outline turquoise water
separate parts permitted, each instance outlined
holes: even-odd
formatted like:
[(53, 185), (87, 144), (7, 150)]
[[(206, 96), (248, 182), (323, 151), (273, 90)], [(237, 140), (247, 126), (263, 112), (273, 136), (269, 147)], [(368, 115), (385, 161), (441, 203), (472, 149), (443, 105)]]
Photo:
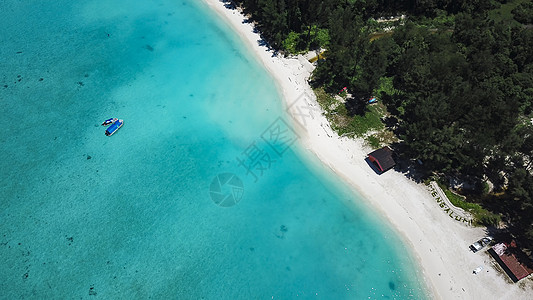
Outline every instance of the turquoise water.
[[(201, 2), (189, 1), (25, 1), (5, 0), (0, 5), (0, 116), (0, 154), (0, 260), (0, 299), (94, 298), (263, 299), (318, 298), (322, 299), (427, 298), (414, 262), (397, 236), (363, 201), (311, 157), (306, 157), (290, 127), (273, 80), (226, 25)], [(101, 122), (110, 117), (125, 119), (125, 124), (113, 137), (106, 137)], [(218, 190), (212, 181), (230, 173), (236, 180)], [(221, 203), (216, 195), (230, 196), (230, 202)]]

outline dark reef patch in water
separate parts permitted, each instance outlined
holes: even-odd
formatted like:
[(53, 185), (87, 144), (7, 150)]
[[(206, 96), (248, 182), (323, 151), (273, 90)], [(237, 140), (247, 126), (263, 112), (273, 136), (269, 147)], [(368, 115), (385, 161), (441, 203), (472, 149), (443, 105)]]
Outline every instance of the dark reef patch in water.
[(94, 286), (90, 286), (89, 292), (89, 296), (96, 296), (97, 294), (98, 293), (94, 290)]

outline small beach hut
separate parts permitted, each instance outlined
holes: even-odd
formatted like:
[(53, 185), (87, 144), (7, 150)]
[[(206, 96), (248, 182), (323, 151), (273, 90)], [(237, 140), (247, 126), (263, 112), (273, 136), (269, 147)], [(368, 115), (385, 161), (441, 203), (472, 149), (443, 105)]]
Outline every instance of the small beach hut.
[(382, 173), (390, 169), (395, 166), (395, 162), (392, 156), (392, 150), (388, 147), (386, 146), (384, 147), (376, 150), (368, 154), (368, 158), (378, 169), (381, 173)]
[(488, 251), (492, 256), (500, 265), (511, 279), (515, 283), (533, 273), (533, 269), (527, 264), (528, 260), (527, 256), (520, 250), (513, 241), (509, 245), (502, 243), (497, 244)]

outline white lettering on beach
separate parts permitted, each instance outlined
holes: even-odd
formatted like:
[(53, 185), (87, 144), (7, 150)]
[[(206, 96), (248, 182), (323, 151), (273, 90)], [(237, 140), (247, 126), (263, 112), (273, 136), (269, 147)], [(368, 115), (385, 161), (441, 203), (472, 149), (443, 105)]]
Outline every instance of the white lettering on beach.
[(437, 185), (435, 182), (431, 182), (428, 186), (431, 194), (441, 209), (451, 218), (464, 224), (471, 225), (472, 223), (472, 219), (470, 215), (466, 212), (460, 208), (458, 208), (452, 205), (449, 200), (445, 195), (440, 188), (434, 187)]

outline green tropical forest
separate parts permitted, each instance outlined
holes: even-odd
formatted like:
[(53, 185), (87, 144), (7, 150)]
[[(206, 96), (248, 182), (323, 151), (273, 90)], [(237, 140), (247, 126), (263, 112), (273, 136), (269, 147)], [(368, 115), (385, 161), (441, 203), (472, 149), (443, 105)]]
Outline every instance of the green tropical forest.
[[(533, 2), (520, 0), (235, 0), (228, 5), (240, 7), (269, 46), (286, 55), (316, 51), (320, 53), (311, 83), (333, 127), (341, 134), (364, 136), (366, 131), (376, 128), (382, 134), (365, 136), (373, 147), (389, 143), (398, 156), (399, 168), (407, 175), (419, 181), (433, 179), (466, 197), (457, 197), (458, 205), (472, 211), (479, 225), (506, 227), (509, 237), (517, 240), (522, 247), (533, 250)], [(344, 86), (349, 92), (342, 105), (330, 105)], [(370, 97), (379, 99), (379, 106), (367, 105)]]

